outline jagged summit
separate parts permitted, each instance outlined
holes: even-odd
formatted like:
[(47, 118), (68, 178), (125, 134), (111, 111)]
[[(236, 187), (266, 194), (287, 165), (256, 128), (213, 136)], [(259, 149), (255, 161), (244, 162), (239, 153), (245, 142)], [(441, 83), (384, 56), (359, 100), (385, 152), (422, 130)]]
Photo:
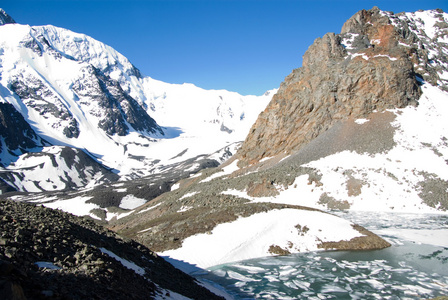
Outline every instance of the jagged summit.
[(0, 9), (0, 26), (6, 24), (12, 24), (16, 23), (14, 19), (9, 15), (1, 8)]
[(246, 166), (281, 153), (289, 154), (299, 149), (330, 128), (338, 121), (350, 118), (363, 118), (375, 111), (382, 111), (393, 108), (402, 108), (410, 104), (416, 106), (421, 95), (420, 82), (423, 80), (447, 90), (448, 82), (446, 77), (447, 67), (446, 44), (448, 15), (438, 10), (397, 15), (382, 11), (375, 7), (369, 11), (363, 10), (357, 13), (345, 23), (340, 34), (329, 33), (315, 41), (304, 54), (302, 67), (294, 70), (281, 85), (278, 92), (253, 126), (239, 153), (241, 166)]

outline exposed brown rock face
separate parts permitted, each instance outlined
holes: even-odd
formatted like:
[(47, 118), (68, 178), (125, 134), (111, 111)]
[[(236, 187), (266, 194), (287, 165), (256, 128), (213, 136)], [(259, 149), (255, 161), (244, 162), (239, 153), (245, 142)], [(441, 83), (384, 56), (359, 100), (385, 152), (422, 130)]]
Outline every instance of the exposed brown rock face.
[(407, 27), (406, 23), (395, 18), (392, 23), (391, 15), (381, 12), (377, 7), (367, 11), (363, 10), (357, 13), (344, 24), (341, 34), (329, 33), (315, 40), (303, 57), (303, 66), (293, 71), (280, 86), (279, 90), (265, 110), (258, 117), (238, 154), (240, 159), (239, 166), (243, 167), (257, 162), (263, 158), (296, 151), (335, 124), (338, 120), (364, 117), (376, 110), (381, 111), (392, 108), (400, 108), (411, 104), (416, 105), (421, 93), (416, 75), (422, 77), (416, 73), (414, 66), (425, 65), (428, 59), (421, 46), (413, 45), (419, 40), (416, 34)]

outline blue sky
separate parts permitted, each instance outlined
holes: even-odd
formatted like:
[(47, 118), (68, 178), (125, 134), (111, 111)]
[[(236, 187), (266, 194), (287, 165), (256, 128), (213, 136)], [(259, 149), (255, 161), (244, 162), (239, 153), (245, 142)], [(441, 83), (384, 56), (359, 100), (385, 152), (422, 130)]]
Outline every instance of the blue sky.
[(244, 95), (250, 94), (261, 95), (268, 89), (277, 88), (283, 80), (293, 69), (301, 66), (303, 54), (315, 39), (329, 32), (339, 33), (344, 22), (359, 10), (377, 6), (383, 10), (397, 12), (441, 8), (448, 13), (448, 0), (390, 0), (386, 1), (352, 0), (329, 1), (317, 0), (178, 0), (93, 0), (0, 0), (0, 6), (20, 24), (43, 25), (50, 24), (86, 34), (113, 47), (128, 58), (144, 75), (170, 83), (191, 83), (206, 89), (225, 89), (238, 92)]

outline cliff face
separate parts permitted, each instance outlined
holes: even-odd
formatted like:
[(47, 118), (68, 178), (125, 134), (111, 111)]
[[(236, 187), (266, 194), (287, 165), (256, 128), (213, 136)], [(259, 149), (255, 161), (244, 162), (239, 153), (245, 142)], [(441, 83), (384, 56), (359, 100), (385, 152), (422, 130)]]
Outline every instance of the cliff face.
[(292, 71), (281, 85), (278, 92), (264, 111), (258, 117), (238, 154), (240, 159), (239, 166), (243, 167), (257, 162), (266, 157), (270, 157), (283, 153), (288, 154), (300, 148), (327, 130), (339, 120), (364, 117), (373, 112), (394, 108), (400, 108), (410, 105), (417, 105), (421, 92), (418, 82), (423, 79), (432, 83), (440, 81), (436, 72), (429, 62), (428, 51), (425, 47), (425, 42), (430, 42), (430, 38), (423, 42), (414, 23), (398, 15), (382, 12), (376, 7), (368, 11), (362, 9), (345, 23), (340, 34), (329, 33), (315, 40), (303, 57), (303, 66)]

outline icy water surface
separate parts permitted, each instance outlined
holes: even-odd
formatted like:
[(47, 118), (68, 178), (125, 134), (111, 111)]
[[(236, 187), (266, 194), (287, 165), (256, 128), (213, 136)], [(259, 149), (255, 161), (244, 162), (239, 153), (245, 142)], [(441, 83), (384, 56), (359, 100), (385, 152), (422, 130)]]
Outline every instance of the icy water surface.
[[(375, 251), (342, 251), (306, 253), (287, 256), (267, 257), (218, 266), (211, 269), (211, 273), (200, 277), (218, 283), (234, 294), (236, 299), (425, 299), (448, 294), (448, 247), (443, 246), (448, 240), (448, 215), (423, 215), (376, 213), (338, 213), (343, 217), (362, 225), (368, 229), (378, 233), (392, 243), (392, 247)], [(434, 237), (434, 243), (424, 244), (412, 237), (428, 231), (433, 230), (439, 233)], [(403, 237), (403, 232), (412, 238)]]

